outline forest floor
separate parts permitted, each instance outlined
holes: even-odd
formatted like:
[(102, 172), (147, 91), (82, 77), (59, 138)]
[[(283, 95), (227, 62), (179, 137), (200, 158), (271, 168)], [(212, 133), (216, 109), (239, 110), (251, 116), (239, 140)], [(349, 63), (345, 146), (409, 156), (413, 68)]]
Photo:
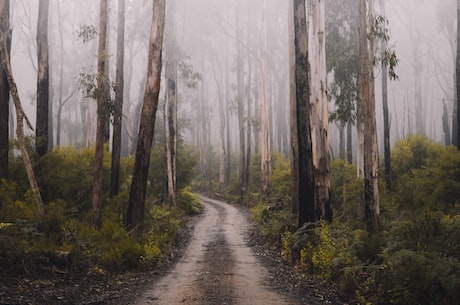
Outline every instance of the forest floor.
[(203, 213), (189, 221), (179, 237), (172, 254), (161, 266), (149, 271), (116, 273), (90, 272), (84, 274), (66, 273), (52, 270), (36, 276), (32, 275), (17, 277), (0, 278), (0, 304), (97, 304), (172, 305), (176, 304), (209, 305), (261, 305), (340, 304), (334, 294), (327, 288), (316, 281), (307, 278), (282, 260), (276, 252), (263, 248), (263, 242), (255, 234), (251, 234), (253, 228), (249, 221), (247, 209), (235, 207), (222, 202), (202, 197), (205, 207)]

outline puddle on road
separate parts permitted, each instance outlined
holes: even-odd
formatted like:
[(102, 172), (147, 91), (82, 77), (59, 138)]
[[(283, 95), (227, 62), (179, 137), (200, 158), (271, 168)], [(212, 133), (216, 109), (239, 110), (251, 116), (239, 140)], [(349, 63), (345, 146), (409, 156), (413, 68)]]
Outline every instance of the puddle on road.
[(182, 304), (217, 305), (285, 305), (289, 304), (283, 297), (274, 292), (272, 288), (266, 285), (267, 271), (258, 261), (244, 240), (249, 224), (245, 216), (236, 208), (222, 202), (202, 197), (202, 200), (205, 204), (204, 214), (195, 227), (191, 241), (184, 255), (172, 270), (153, 287), (145, 292), (135, 305), (177, 305)]

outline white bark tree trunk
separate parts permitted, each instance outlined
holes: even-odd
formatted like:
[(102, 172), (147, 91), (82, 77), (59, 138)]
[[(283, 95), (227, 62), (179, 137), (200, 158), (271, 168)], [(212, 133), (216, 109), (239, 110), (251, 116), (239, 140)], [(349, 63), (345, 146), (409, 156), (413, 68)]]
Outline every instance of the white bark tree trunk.
[(315, 208), (317, 212), (323, 219), (332, 220), (332, 212), (330, 206), (330, 158), (328, 132), (329, 126), (329, 116), (327, 92), (327, 83), (326, 76), (327, 72), (326, 63), (325, 36), (325, 15), (324, 0), (309, 0), (308, 14), (309, 22), (309, 48), (310, 76), (311, 81), (310, 84), (311, 122), (312, 138), (313, 162), (315, 177), (315, 190), (316, 194), (315, 199)]

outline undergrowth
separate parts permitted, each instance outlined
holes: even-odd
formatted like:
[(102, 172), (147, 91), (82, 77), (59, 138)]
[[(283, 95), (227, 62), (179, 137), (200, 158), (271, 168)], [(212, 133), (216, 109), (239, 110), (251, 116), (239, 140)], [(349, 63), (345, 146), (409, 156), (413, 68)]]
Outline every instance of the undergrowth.
[[(17, 157), (11, 160), (10, 173), (14, 179), (0, 181), (0, 272), (7, 274), (38, 273), (47, 270), (83, 271), (102, 272), (140, 268), (155, 265), (169, 254), (186, 215), (199, 213), (202, 207), (198, 198), (191, 192), (190, 183), (196, 159), (192, 153), (191, 148), (181, 147), (178, 152), (181, 169), (178, 175), (177, 207), (171, 208), (160, 205), (158, 199), (161, 193), (162, 171), (153, 171), (149, 177), (149, 189), (146, 207), (144, 242), (138, 243), (124, 227), (128, 200), (130, 177), (133, 166), (133, 158), (123, 158), (121, 164), (121, 190), (119, 195), (110, 198), (108, 193), (104, 193), (103, 216), (103, 226), (99, 231), (90, 226), (91, 204), (90, 199), (94, 159), (94, 149), (63, 148), (49, 153), (36, 164), (38, 180), (46, 206), (48, 221), (43, 224), (38, 222), (36, 206), (29, 191), (20, 162)], [(104, 157), (103, 183), (104, 189), (108, 191), (110, 170), (110, 154), (106, 153)], [(162, 150), (155, 150), (152, 156), (152, 164), (159, 164), (163, 159)]]

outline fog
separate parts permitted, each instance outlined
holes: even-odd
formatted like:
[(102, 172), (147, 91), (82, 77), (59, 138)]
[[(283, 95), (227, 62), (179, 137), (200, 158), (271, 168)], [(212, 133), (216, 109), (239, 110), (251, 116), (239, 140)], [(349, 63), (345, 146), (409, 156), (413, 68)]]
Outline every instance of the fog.
[[(232, 150), (238, 150), (238, 125), (235, 102), (237, 94), (236, 60), (238, 47), (243, 54), (244, 72), (244, 86), (252, 114), (245, 118), (257, 125), (258, 88), (262, 72), (267, 76), (267, 94), (270, 105), (272, 133), (272, 150), (287, 154), (289, 126), (289, 52), (288, 29), (288, 0), (176, 0), (175, 14), (178, 47), (184, 64), (202, 78), (190, 89), (185, 80), (179, 83), (179, 131), (187, 142), (198, 144), (205, 128), (210, 130), (209, 139), (213, 147), (219, 143), (219, 97), (225, 102), (225, 107), (230, 110), (229, 124)], [(396, 70), (399, 79), (389, 82), (389, 105), (391, 120), (391, 143), (411, 133), (422, 132), (435, 141), (444, 142), (445, 138), (442, 125), (443, 101), (447, 104), (450, 127), (452, 123), (454, 92), (453, 83), (456, 41), (456, 4), (454, 0), (385, 0), (385, 14), (389, 21), (390, 46), (394, 47), (399, 60)], [(53, 125), (55, 129), (59, 101), (69, 100), (63, 105), (61, 144), (85, 146), (85, 132), (92, 139), (96, 134), (87, 131), (95, 126), (96, 102), (86, 97), (82, 90), (73, 91), (79, 86), (82, 73), (96, 73), (97, 36), (85, 43), (79, 36), (83, 26), (98, 27), (98, 0), (50, 0), (49, 40), (51, 60), (51, 90), (53, 109)], [(147, 59), (147, 47), (151, 18), (151, 1), (126, 0), (126, 9), (124, 138), (131, 146), (136, 130), (136, 114), (143, 97)], [(11, 0), (11, 21), (13, 30), (12, 59), (13, 71), (27, 115), (34, 125), (35, 119), (36, 73), (37, 60), (35, 39), (38, 9), (38, 0)], [(110, 1), (110, 33), (109, 46), (111, 79), (115, 79), (116, 30), (117, 12), (116, 1)], [(376, 66), (376, 106), (380, 144), (382, 141), (381, 70)], [(331, 145), (336, 156), (338, 148), (338, 132), (335, 124), (330, 124)], [(421, 113), (424, 126), (417, 126), (417, 113)], [(257, 137), (253, 136), (251, 146), (256, 146)], [(376, 10), (380, 13), (380, 4), (376, 1)], [(267, 65), (265, 70), (262, 64), (265, 57)], [(157, 116), (161, 117), (161, 106)], [(61, 68), (63, 77), (60, 85)]]

